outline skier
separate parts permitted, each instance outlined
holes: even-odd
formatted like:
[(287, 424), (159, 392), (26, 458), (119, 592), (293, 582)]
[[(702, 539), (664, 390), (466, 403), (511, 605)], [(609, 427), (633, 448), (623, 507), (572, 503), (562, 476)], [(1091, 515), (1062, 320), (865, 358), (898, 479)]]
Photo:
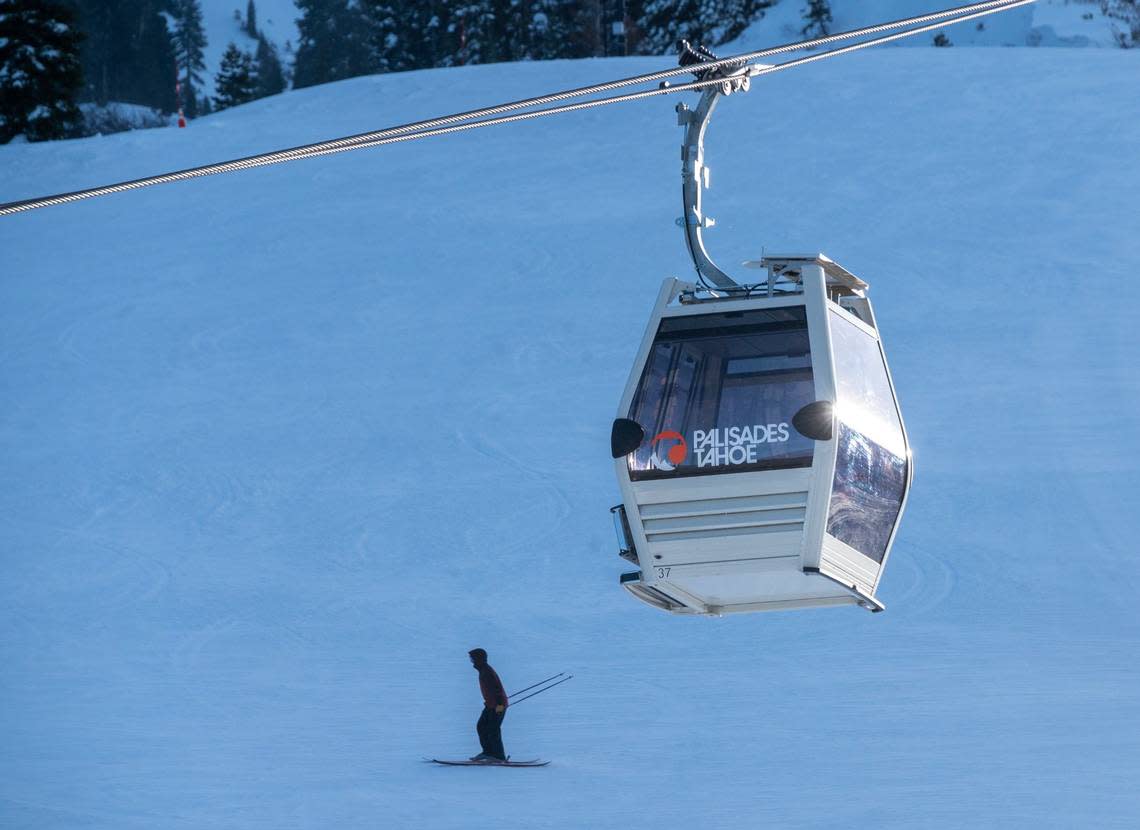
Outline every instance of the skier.
[(508, 698), (497, 674), (487, 661), (487, 652), (481, 648), (475, 648), (468, 652), (472, 664), (479, 674), (479, 683), (484, 702), (484, 708), (477, 722), (477, 731), (482, 749), (481, 753), (470, 759), (476, 761), (506, 761), (507, 757), (504, 751), (501, 734), (501, 726), (508, 703)]

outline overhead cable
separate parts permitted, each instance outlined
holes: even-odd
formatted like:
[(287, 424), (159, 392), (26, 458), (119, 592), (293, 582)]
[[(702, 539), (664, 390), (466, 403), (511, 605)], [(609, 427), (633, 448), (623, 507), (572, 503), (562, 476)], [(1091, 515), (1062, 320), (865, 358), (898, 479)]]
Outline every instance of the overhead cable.
[[(659, 88), (524, 112), (513, 115), (471, 121), (451, 126), (420, 130), (415, 132), (372, 139), (362, 139), (347, 146), (309, 151), (303, 157), (323, 156), (348, 150), (380, 146), (460, 132), (485, 127), (512, 123), (620, 103), (624, 103), (686, 91), (697, 91), (724, 83), (724, 76), (701, 81), (665, 86)], [(777, 64), (755, 67), (750, 74), (754, 77), (771, 74), (828, 58), (856, 51), (942, 27), (947, 23), (933, 24)], [(1037, 0), (1014, 0), (1005, 4), (1006, 9), (1027, 5)], [(992, 13), (981, 12), (955, 19), (951, 22), (962, 22)], [(702, 70), (713, 63), (709, 62), (696, 65)]]
[[(635, 85), (657, 82), (694, 72), (694, 66), (684, 66), (573, 89), (365, 133), (258, 155), (62, 194), (0, 204), (0, 216), (171, 182), (213, 175), (336, 153), (447, 134), (691, 90), (699, 90), (724, 81), (720, 78), (673, 85), (666, 83), (657, 88), (560, 106), (545, 107), (549, 104)], [(710, 61), (698, 65), (702, 74), (721, 68), (737, 68), (771, 57), (904, 28), (901, 32), (769, 66), (754, 67), (749, 74), (764, 75), (892, 41), (962, 22), (1030, 4), (1036, 0), (991, 0), (982, 2)], [(543, 108), (508, 116), (501, 114), (535, 107)]]

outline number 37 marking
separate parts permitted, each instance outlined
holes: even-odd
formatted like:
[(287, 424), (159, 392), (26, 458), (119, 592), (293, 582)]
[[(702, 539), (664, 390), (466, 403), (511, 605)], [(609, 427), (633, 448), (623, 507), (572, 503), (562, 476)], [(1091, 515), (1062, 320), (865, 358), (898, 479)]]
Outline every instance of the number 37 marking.
[(657, 578), (665, 578), (669, 576), (671, 568), (669, 567), (656, 567)]

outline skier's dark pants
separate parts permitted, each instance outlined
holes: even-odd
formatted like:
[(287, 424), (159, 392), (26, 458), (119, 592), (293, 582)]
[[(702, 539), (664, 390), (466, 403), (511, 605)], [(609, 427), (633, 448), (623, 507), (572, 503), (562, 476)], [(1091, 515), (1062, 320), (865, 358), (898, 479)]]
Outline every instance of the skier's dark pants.
[(506, 713), (497, 714), (493, 708), (484, 708), (477, 724), (477, 730), (482, 750), (486, 754), (501, 760), (506, 760), (501, 734), (501, 725)]

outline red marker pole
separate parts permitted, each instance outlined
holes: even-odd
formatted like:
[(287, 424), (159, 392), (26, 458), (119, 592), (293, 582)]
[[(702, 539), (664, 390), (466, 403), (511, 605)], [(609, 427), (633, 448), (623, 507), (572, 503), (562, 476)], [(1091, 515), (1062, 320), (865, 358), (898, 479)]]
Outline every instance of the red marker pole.
[(187, 125), (183, 111), (181, 86), (179, 68), (175, 59), (175, 85), (176, 99), (178, 110), (178, 128), (185, 128)]

